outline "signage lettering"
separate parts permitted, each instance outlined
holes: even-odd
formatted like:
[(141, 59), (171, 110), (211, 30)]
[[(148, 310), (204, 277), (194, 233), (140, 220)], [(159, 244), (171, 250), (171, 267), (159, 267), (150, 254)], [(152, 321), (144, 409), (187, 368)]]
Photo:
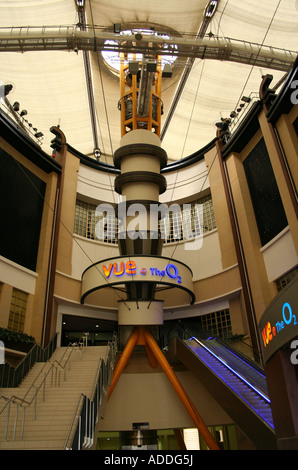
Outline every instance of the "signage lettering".
[[(119, 277), (125, 275), (133, 275), (137, 274), (137, 266), (135, 262), (130, 260), (126, 262), (122, 261), (118, 263), (117, 262), (111, 263), (108, 265), (103, 265), (103, 272), (106, 278), (109, 278), (113, 275)], [(152, 276), (161, 277), (167, 276), (172, 279), (175, 279), (179, 285), (182, 281), (181, 277), (179, 274), (177, 266), (173, 264), (169, 264), (162, 270), (158, 269), (155, 267), (150, 267), (148, 271), (145, 267), (140, 268), (139, 273), (145, 276), (149, 271)]]
[(131, 261), (127, 261), (125, 264), (123, 260), (122, 262), (118, 263), (110, 263), (108, 267), (105, 265), (103, 265), (103, 270), (106, 277), (109, 278), (113, 274), (116, 276), (122, 276), (125, 274), (132, 275), (136, 274), (136, 266), (135, 262)]
[(265, 347), (283, 330), (289, 325), (297, 325), (296, 315), (292, 311), (291, 305), (287, 302), (285, 302), (282, 307), (282, 319), (278, 320), (273, 326), (268, 320), (262, 331), (262, 336)]

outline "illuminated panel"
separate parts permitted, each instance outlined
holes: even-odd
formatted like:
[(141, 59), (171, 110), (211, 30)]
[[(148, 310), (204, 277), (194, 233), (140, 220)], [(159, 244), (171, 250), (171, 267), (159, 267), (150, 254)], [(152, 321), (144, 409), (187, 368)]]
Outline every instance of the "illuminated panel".
[(260, 333), (264, 359), (265, 363), (271, 358), (273, 354), (281, 348), (289, 345), (291, 341), (298, 337), (298, 316), (297, 312), (298, 300), (298, 278), (296, 277), (274, 298), (265, 311), (259, 323), (259, 329)]
[(112, 258), (100, 261), (92, 265), (85, 270), (82, 276), (82, 290), (81, 303), (83, 303), (88, 294), (102, 288), (124, 285), (130, 282), (140, 282), (153, 283), (161, 286), (165, 286), (182, 289), (188, 293), (190, 297), (190, 303), (193, 304), (195, 300), (193, 292), (192, 272), (188, 266), (178, 261), (166, 257), (144, 256), (140, 255), (136, 256), (135, 255)]

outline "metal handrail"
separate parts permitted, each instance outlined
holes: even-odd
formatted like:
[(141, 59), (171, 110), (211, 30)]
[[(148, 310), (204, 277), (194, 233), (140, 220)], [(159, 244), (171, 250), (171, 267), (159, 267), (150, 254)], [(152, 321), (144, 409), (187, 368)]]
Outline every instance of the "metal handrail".
[[(6, 387), (8, 386), (13, 387), (17, 387), (23, 379), (25, 375), (30, 369), (35, 362), (43, 362), (44, 358), (49, 357), (49, 352), (52, 347), (56, 348), (57, 333), (56, 333), (46, 348), (42, 348), (40, 344), (36, 343), (34, 345), (25, 357), (21, 361), (16, 368), (14, 368), (5, 364), (3, 366), (8, 368), (3, 370), (3, 375), (1, 380), (0, 387)], [(5, 384), (5, 370), (8, 371), (8, 379)], [(12, 379), (11, 381), (10, 374), (11, 369), (13, 371)], [(33, 357), (34, 353), (36, 354), (35, 358)], [(17, 378), (19, 373), (19, 379)]]
[[(98, 412), (98, 405), (102, 403), (101, 391), (103, 391), (105, 396), (107, 396), (109, 385), (112, 375), (111, 373), (114, 367), (115, 357), (117, 349), (117, 339), (115, 334), (113, 340), (108, 342), (109, 350), (108, 354), (105, 360), (101, 359), (99, 360), (99, 364), (95, 378), (92, 392), (90, 398), (83, 394), (80, 395), (68, 432), (65, 442), (64, 449), (69, 450), (73, 449), (67, 445), (73, 433), (73, 439), (71, 445), (73, 445), (74, 438), (76, 430), (78, 430), (78, 447), (80, 451), (82, 420), (82, 415), (84, 404), (87, 403), (87, 408), (92, 411), (93, 419), (87, 418), (86, 419), (89, 423), (89, 428), (92, 424), (92, 421), (98, 418), (98, 415), (95, 416), (94, 409), (96, 404)], [(101, 390), (99, 390), (99, 377), (100, 373), (104, 374), (108, 368), (108, 375), (102, 384)], [(90, 446), (94, 440), (90, 437), (84, 436), (84, 440), (83, 443), (84, 447)], [(96, 393), (98, 394), (97, 403), (95, 403)], [(94, 426), (92, 426), (91, 433), (94, 431)], [(77, 426), (75, 430), (75, 425)]]
[[(52, 362), (49, 360), (45, 363), (38, 375), (28, 389), (23, 398), (14, 395), (11, 397), (5, 397), (3, 394), (0, 398), (6, 400), (6, 403), (0, 411), (0, 415), (4, 413), (5, 409), (7, 409), (7, 415), (4, 438), (6, 440), (7, 438), (11, 405), (16, 403), (16, 413), (13, 431), (13, 440), (15, 439), (18, 416), (19, 406), (23, 407), (23, 415), (21, 429), (21, 439), (23, 438), (23, 434), (26, 410), (30, 406), (34, 403), (34, 421), (36, 418), (36, 403), (38, 394), (43, 386), (43, 402), (45, 399), (45, 389), (46, 381), (51, 371), (52, 373), (52, 386), (53, 384), (53, 373), (56, 367), (55, 384), (57, 386), (57, 367), (64, 371), (64, 381), (67, 364), (70, 368), (70, 359), (75, 348), (83, 349), (81, 348), (82, 343), (70, 343), (64, 353), (60, 361), (56, 360)], [(35, 391), (30, 401), (26, 399), (33, 388), (35, 388)], [(38, 386), (34, 385), (44, 372), (44, 374), (42, 381)], [(61, 363), (69, 349), (70, 353), (67, 358), (64, 365)], [(44, 371), (47, 365), (51, 365), (45, 374)], [(58, 385), (60, 385), (60, 372), (59, 377)]]

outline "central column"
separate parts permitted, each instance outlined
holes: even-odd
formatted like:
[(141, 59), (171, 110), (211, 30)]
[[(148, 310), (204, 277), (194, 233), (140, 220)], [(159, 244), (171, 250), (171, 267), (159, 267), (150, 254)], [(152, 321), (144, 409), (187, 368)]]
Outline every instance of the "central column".
[[(159, 197), (166, 189), (166, 179), (159, 171), (167, 164), (167, 154), (161, 147), (159, 136), (154, 133), (144, 129), (137, 129), (129, 132), (122, 137), (119, 147), (114, 155), (114, 166), (122, 171), (115, 179), (115, 190), (120, 196), (121, 201), (118, 205), (118, 243), (120, 255), (131, 257), (132, 261), (134, 255), (139, 255), (161, 257), (163, 242), (160, 235), (158, 220), (158, 211)], [(163, 323), (163, 303), (154, 299), (156, 284), (151, 282), (146, 282), (146, 275), (143, 281), (134, 281), (133, 277), (126, 285), (127, 301), (119, 303), (118, 321), (119, 325), (154, 325)]]

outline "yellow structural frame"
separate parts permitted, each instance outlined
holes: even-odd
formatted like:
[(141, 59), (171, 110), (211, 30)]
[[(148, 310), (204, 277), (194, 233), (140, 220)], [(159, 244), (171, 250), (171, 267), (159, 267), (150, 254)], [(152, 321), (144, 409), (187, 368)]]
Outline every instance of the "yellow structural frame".
[[(129, 131), (143, 128), (153, 132), (160, 137), (162, 108), (161, 93), (161, 79), (162, 75), (161, 66), (161, 58), (156, 56), (156, 68), (154, 84), (150, 91), (150, 99), (149, 103), (148, 116), (144, 117), (138, 116), (137, 111), (137, 98), (139, 90), (137, 80), (137, 76), (133, 74), (132, 77), (132, 82), (130, 85), (126, 79), (126, 75), (129, 69), (129, 64), (125, 53), (121, 53), (120, 58), (120, 95), (121, 125), (121, 136), (124, 136)], [(132, 103), (132, 116), (127, 119), (126, 116), (126, 103), (125, 98), (131, 99)], [(155, 120), (152, 114), (152, 102), (153, 96), (156, 98), (157, 106)], [(134, 54), (131, 60), (138, 62), (138, 58)], [(139, 62), (140, 66), (142, 63), (140, 60)]]

